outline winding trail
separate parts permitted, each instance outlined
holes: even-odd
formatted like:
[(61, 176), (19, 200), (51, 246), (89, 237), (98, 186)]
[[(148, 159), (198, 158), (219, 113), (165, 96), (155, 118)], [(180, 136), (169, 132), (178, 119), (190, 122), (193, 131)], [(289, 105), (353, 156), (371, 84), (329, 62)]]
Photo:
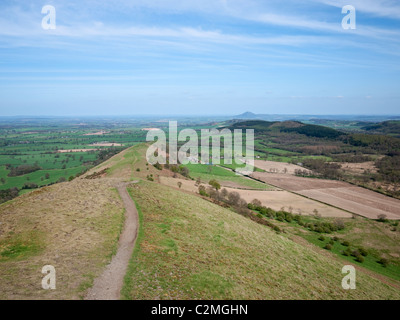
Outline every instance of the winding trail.
[(137, 181), (126, 183), (122, 183), (116, 186), (125, 207), (125, 221), (124, 228), (120, 236), (118, 249), (116, 254), (112, 259), (110, 263), (99, 277), (95, 279), (92, 288), (90, 288), (86, 295), (85, 300), (116, 300), (120, 299), (120, 292), (123, 285), (123, 280), (127, 270), (128, 264), (132, 254), (137, 236), (138, 228), (138, 213), (134, 202), (131, 198), (127, 190), (127, 185), (139, 182)]

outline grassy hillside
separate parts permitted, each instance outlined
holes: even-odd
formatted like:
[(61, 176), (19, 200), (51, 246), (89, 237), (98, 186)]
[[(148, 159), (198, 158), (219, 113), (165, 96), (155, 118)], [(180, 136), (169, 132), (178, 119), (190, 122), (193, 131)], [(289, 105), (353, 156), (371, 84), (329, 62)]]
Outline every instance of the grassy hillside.
[[(123, 205), (114, 187), (117, 182), (142, 179), (140, 183), (132, 186), (129, 190), (139, 209), (141, 222), (137, 244), (125, 280), (122, 296), (126, 299), (395, 299), (400, 299), (400, 292), (361, 272), (357, 272), (357, 290), (344, 291), (341, 286), (343, 262), (290, 240), (290, 234), (277, 234), (270, 229), (194, 195), (188, 194), (157, 183), (159, 175), (172, 175), (167, 169), (159, 170), (147, 164), (144, 156), (147, 146), (142, 144), (123, 151), (75, 180), (39, 189), (0, 205), (0, 299), (78, 299), (82, 297), (116, 251), (118, 238), (123, 224)], [(55, 266), (57, 274), (57, 290), (46, 291), (41, 288), (41, 268), (48, 264)], [(149, 174), (153, 174), (154, 182), (145, 181)]]
[[(78, 299), (82, 297), (85, 291), (92, 283), (93, 279), (101, 273), (102, 269), (111, 258), (112, 254), (116, 252), (117, 242), (124, 219), (124, 209), (118, 194), (111, 183), (105, 180), (90, 180), (78, 179), (71, 182), (67, 182), (39, 189), (19, 197), (0, 206), (0, 299)], [(53, 265), (56, 270), (56, 290), (42, 290), (41, 281), (44, 276), (41, 271), (44, 265)]]
[(142, 182), (130, 189), (130, 193), (137, 203), (141, 211), (141, 237), (130, 264), (123, 293), (125, 299), (400, 299), (400, 292), (360, 272), (357, 273), (357, 289), (349, 291), (342, 290), (341, 284), (343, 264), (300, 245), (268, 229), (229, 210), (220, 207), (195, 196), (190, 195), (150, 182)]

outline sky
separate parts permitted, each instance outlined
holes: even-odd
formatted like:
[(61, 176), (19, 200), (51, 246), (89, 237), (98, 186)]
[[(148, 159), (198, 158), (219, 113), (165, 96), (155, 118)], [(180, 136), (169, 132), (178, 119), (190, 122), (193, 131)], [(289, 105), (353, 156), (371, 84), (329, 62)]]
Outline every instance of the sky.
[[(234, 115), (248, 111), (265, 114), (384, 114), (400, 114), (400, 0), (270, 0), (117, 0), (111, 1), (89, 0), (0, 0), (0, 116), (23, 115), (152, 115), (160, 114), (205, 115)], [(344, 29), (341, 22), (346, 15), (341, 9), (347, 4), (355, 7), (356, 29)], [(41, 10), (46, 5), (53, 6), (56, 14), (55, 29), (42, 28), (42, 20), (48, 15)]]

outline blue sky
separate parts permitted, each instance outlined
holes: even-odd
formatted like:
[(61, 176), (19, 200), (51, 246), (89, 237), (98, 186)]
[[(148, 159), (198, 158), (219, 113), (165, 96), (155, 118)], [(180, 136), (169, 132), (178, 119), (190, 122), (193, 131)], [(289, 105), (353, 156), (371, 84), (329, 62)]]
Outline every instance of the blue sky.
[[(400, 114), (400, 0), (300, 0), (296, 1), (214, 0), (121, 0), (109, 1), (89, 0), (85, 1), (67, 0), (1, 0), (0, 5), (0, 115), (64, 115), (207, 114), (237, 114), (247, 111), (278, 114)], [(356, 8), (356, 30), (343, 30), (342, 25), (342, 6), (351, 4)], [(41, 26), (43, 5), (53, 5), (56, 10), (56, 30), (44, 30)]]

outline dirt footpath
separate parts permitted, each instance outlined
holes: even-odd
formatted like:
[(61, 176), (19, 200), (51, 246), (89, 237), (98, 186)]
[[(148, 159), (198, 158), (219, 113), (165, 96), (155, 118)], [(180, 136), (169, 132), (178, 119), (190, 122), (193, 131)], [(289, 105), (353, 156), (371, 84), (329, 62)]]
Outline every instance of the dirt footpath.
[[(123, 280), (127, 270), (128, 264), (132, 254), (136, 239), (138, 230), (138, 215), (136, 207), (127, 190), (127, 186), (131, 183), (124, 183), (117, 186), (118, 191), (123, 201), (126, 210), (125, 213), (125, 221), (124, 228), (120, 236), (118, 250), (116, 254), (112, 259), (111, 263), (107, 266), (102, 275), (95, 279), (93, 287), (90, 288), (85, 298), (87, 300), (116, 300), (120, 299), (120, 291), (123, 285)], [(132, 183), (138, 183), (136, 181)]]

